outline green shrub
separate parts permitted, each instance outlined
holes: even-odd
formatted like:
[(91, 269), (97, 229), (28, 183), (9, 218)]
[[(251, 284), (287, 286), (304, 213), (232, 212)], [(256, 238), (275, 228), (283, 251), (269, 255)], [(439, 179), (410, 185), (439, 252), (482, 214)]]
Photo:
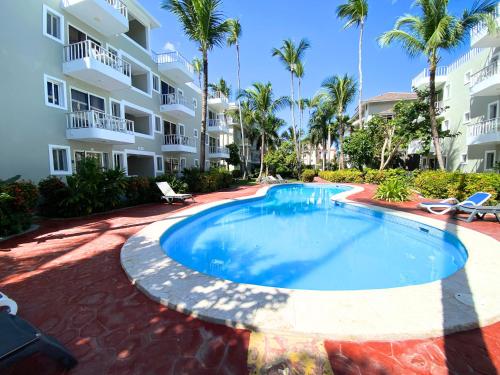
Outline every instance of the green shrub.
[(1, 183), (0, 186), (0, 236), (6, 236), (18, 233), (29, 228), (32, 222), (32, 212), (36, 205), (39, 197), (38, 189), (34, 184), (28, 181), (16, 181), (18, 177), (17, 177)]
[(151, 200), (151, 181), (147, 177), (136, 176), (132, 177), (128, 177), (125, 192), (127, 202), (131, 205), (135, 205), (150, 202)]
[(306, 169), (302, 172), (301, 176), (301, 180), (304, 182), (313, 182), (316, 175), (316, 174), (315, 170), (311, 169)]
[(430, 198), (445, 198), (449, 197), (450, 187), (455, 186), (459, 181), (460, 173), (456, 172), (434, 171), (423, 171), (414, 179), (414, 187), (424, 196)]
[(239, 178), (243, 177), (242, 176), (242, 171), (239, 169), (235, 169), (231, 171), (232, 176), (234, 179)]
[(51, 217), (57, 217), (64, 216), (61, 202), (69, 196), (70, 192), (66, 184), (60, 179), (54, 176), (50, 176), (40, 181), (38, 187), (41, 197), (40, 203), (38, 209), (41, 215)]
[(366, 168), (364, 175), (364, 182), (374, 184), (379, 184), (389, 179), (396, 178), (404, 180), (412, 180), (412, 174), (400, 168), (392, 169), (379, 170)]
[(328, 171), (319, 171), (319, 177), (330, 182), (339, 183), (363, 183), (363, 173), (356, 169), (344, 169), (346, 170)]
[(380, 200), (400, 202), (409, 200), (411, 194), (409, 187), (405, 181), (399, 178), (390, 178), (392, 179), (387, 179), (380, 184), (377, 188), (374, 198)]

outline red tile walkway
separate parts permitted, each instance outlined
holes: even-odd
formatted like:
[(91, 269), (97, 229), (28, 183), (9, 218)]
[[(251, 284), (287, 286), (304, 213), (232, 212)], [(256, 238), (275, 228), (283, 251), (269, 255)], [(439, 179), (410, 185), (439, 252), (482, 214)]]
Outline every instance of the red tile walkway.
[[(40, 230), (0, 243), (0, 289), (17, 301), (20, 307), (19, 314), (60, 340), (77, 356), (79, 363), (70, 374), (248, 374), (247, 360), (250, 332), (207, 323), (170, 310), (148, 299), (131, 285), (120, 267), (119, 250), (126, 239), (149, 223), (162, 219), (175, 210), (182, 210), (182, 205), (147, 205), (82, 219), (42, 221)], [(495, 374), (500, 367), (500, 322), (489, 327), (435, 339), (382, 343), (357, 343), (328, 341), (320, 344), (327, 352), (331, 367), (336, 374), (463, 374), (467, 373)], [(8, 374), (40, 374), (63, 373), (50, 361), (41, 357), (34, 357), (11, 369)], [(221, 199), (253, 194), (259, 187), (242, 187), (230, 191), (201, 195), (196, 198), (198, 204)], [(483, 223), (461, 224), (498, 236), (497, 224)], [(357, 200), (371, 202), (373, 186), (366, 186), (367, 192), (356, 195)], [(291, 367), (301, 373), (316, 374), (315, 368)], [(287, 346), (287, 339), (277, 337), (283, 351)], [(402, 209), (411, 211), (414, 203), (401, 205)], [(278, 366), (273, 366), (267, 373), (278, 374)]]

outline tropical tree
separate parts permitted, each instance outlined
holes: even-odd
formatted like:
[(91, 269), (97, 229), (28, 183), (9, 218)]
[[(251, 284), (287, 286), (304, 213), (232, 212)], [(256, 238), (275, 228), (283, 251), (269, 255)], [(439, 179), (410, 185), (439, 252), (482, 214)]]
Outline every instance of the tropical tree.
[[(229, 24), (230, 28), (227, 39), (227, 46), (233, 46), (234, 44), (236, 50), (237, 64), (237, 84), (238, 94), (241, 90), (241, 86), (240, 71), (241, 67), (240, 60), (240, 41), (242, 30), (241, 25), (238, 19), (230, 19)], [(245, 144), (245, 135), (242, 116), (241, 109), (241, 101), (238, 97), (237, 101), (238, 107), (238, 113), (241, 135), (242, 141), (243, 163), (243, 178), (245, 179), (247, 175), (248, 171), (248, 163), (246, 155)]]
[(221, 93), (222, 94), (228, 98), (230, 97), (231, 93), (231, 88), (223, 78), (220, 78), (218, 82), (212, 83), (209, 84), (209, 88), (212, 90), (213, 94)]
[(226, 35), (229, 30), (229, 24), (220, 9), (222, 4), (221, 0), (163, 0), (161, 7), (173, 13), (179, 20), (187, 37), (196, 43), (202, 55), (203, 75), (202, 98), (202, 117), (200, 143), (200, 170), (204, 172), (205, 166), (205, 145), (207, 118), (208, 76), (208, 53), (215, 47), (223, 46)]
[(294, 143), (296, 151), (299, 172), (300, 174), (300, 158), (296, 124), (295, 119), (295, 108), (294, 93), (295, 89), (294, 84), (294, 77), (296, 74), (297, 64), (301, 63), (301, 62), (306, 50), (311, 46), (307, 39), (301, 39), (297, 46), (291, 39), (286, 39), (280, 48), (272, 48), (272, 56), (277, 56), (285, 67), (290, 73), (290, 86), (291, 94), (290, 99), (292, 128), (294, 133)]
[(404, 15), (397, 20), (393, 29), (382, 34), (379, 38), (380, 45), (384, 47), (392, 43), (399, 43), (411, 58), (423, 54), (427, 60), (429, 76), (429, 86), (430, 98), (428, 106), (433, 144), (440, 169), (445, 168), (441, 149), (435, 103), (436, 103), (436, 91), (435, 78), (437, 66), (440, 60), (440, 52), (445, 51), (449, 52), (464, 42), (472, 27), (484, 20), (492, 29), (492, 18), (491, 14), (495, 9), (497, 0), (476, 0), (470, 9), (464, 11), (460, 18), (449, 13), (448, 6), (449, 0), (416, 0), (414, 5), (420, 9), (420, 15)]
[(193, 58), (192, 63), (191, 63), (193, 67), (194, 72), (197, 74), (199, 86), (201, 89), (201, 80), (203, 68), (203, 64), (200, 58)]
[(296, 65), (295, 73), (297, 77), (298, 83), (298, 97), (297, 101), (299, 112), (299, 118), (298, 141), (298, 146), (299, 156), (302, 155), (301, 142), (302, 135), (303, 129), (303, 113), (304, 103), (302, 99), (301, 92), (302, 81), (304, 74), (304, 64), (300, 60)]
[(346, 74), (343, 76), (336, 75), (328, 78), (322, 83), (322, 87), (325, 91), (325, 95), (327, 96), (327, 100), (334, 106), (336, 115), (339, 147), (339, 169), (344, 169), (344, 157), (343, 142), (346, 129), (349, 123), (348, 119), (344, 115), (347, 105), (351, 103), (355, 96), (357, 85), (355, 79)]
[(346, 4), (342, 4), (337, 7), (337, 17), (347, 20), (347, 21), (343, 28), (348, 28), (355, 26), (359, 28), (358, 57), (358, 72), (359, 76), (358, 97), (358, 109), (360, 126), (363, 126), (362, 120), (363, 116), (361, 103), (362, 99), (363, 78), (362, 65), (362, 48), (364, 28), (368, 12), (368, 4), (367, 0), (347, 0)]
[(275, 99), (270, 81), (266, 84), (257, 82), (242, 92), (239, 97), (245, 99), (247, 103), (246, 105), (249, 117), (248, 121), (254, 123), (258, 128), (261, 140), (261, 151), (260, 170), (258, 180), (263, 177), (264, 169), (264, 159), (268, 142), (268, 138), (274, 138), (274, 133), (278, 130), (277, 126), (281, 126), (283, 122), (275, 116), (276, 112), (289, 104), (288, 98), (282, 97)]
[[(334, 108), (329, 100), (325, 100), (325, 96), (321, 94), (317, 94), (311, 101), (311, 105), (314, 109), (309, 119), (309, 137), (311, 145), (316, 146), (321, 145), (322, 153), (322, 169), (326, 170), (326, 150), (330, 151), (330, 146), (332, 141), (331, 132), (333, 124)], [(329, 153), (330, 158), (331, 153)]]

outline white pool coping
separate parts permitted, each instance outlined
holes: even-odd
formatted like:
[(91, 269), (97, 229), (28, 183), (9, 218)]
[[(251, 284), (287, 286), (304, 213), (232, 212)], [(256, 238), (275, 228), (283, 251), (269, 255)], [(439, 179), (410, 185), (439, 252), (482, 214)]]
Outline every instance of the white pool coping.
[[(362, 341), (371, 340), (395, 340), (434, 337), (449, 333), (490, 325), (500, 320), (500, 242), (482, 233), (447, 222), (405, 212), (349, 201), (347, 196), (364, 190), (360, 187), (348, 185), (354, 189), (336, 195), (334, 198), (357, 206), (379, 211), (451, 232), (465, 245), (469, 256), (464, 268), (445, 279), (425, 284), (387, 289), (344, 291), (330, 291), (296, 290), (237, 283), (213, 277), (190, 269), (167, 256), (160, 245), (159, 238), (169, 227), (182, 220), (207, 209), (237, 200), (245, 200), (265, 195), (271, 186), (259, 189), (255, 195), (218, 201), (197, 206), (176, 212), (165, 220), (151, 224), (129, 238), (122, 248), (120, 257), (122, 266), (131, 282), (152, 299), (175, 310), (212, 322), (257, 331), (311, 335), (340, 340)], [(469, 303), (472, 295), (473, 306)]]

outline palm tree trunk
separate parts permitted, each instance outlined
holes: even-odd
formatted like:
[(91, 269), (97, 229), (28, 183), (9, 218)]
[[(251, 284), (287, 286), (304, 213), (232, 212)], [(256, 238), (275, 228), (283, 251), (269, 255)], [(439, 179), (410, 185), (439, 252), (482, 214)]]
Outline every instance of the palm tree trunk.
[(201, 126), (200, 149), (200, 169), (203, 173), (205, 170), (205, 157), (206, 129), (207, 106), (208, 90), (208, 54), (206, 50), (202, 50), (203, 66), (203, 76), (202, 99), (202, 113)]
[(264, 169), (264, 156), (265, 138), (265, 133), (262, 133), (261, 138), (261, 150), (260, 171), (257, 180), (260, 181), (262, 177)]
[(298, 96), (299, 116), (299, 124), (298, 141), (299, 157), (302, 162), (302, 160), (301, 138), (303, 122), (303, 112), (301, 100), (301, 83), (302, 79), (298, 76)]
[(291, 114), (292, 122), (293, 138), (297, 161), (299, 176), (300, 174), (300, 157), (298, 148), (297, 143), (297, 136), (296, 131), (295, 114), (294, 109), (295, 105), (294, 98), (294, 74), (292, 69), (291, 71)]
[(362, 21), (360, 27), (360, 31), (358, 49), (358, 65), (359, 83), (358, 106), (358, 110), (360, 126), (362, 129), (364, 126), (362, 120), (363, 119), (362, 108), (362, 90), (363, 86), (362, 63), (362, 42), (364, 30), (364, 21)]
[[(344, 169), (344, 152), (343, 148), (344, 134), (344, 130), (343, 126), (344, 126), (342, 122), (339, 122), (339, 166), (339, 170)], [(341, 111), (339, 114), (339, 118), (341, 117), (342, 113)]]
[(327, 144), (328, 160), (331, 167), (331, 128), (332, 127), (328, 126), (328, 133)]
[(325, 171), (326, 169), (326, 156), (325, 152), (326, 148), (326, 144), (323, 140), (322, 149), (322, 170)]
[(429, 62), (430, 84), (430, 90), (429, 111), (431, 126), (431, 134), (435, 150), (435, 153), (438, 163), (440, 169), (444, 171), (445, 167), (441, 150), (441, 146), (439, 142), (439, 137), (435, 106), (436, 100), (435, 78), (436, 70), (437, 66), (435, 57), (431, 57)]
[[(241, 107), (241, 102), (238, 97), (238, 103), (239, 119), (241, 135), (242, 142), (243, 164), (243, 179), (247, 179), (248, 169), (247, 158), (245, 142), (245, 138), (242, 118)], [(240, 59), (239, 44), (237, 41), (236, 45), (237, 59), (237, 74), (238, 92), (238, 96), (241, 90), (240, 73)]]

